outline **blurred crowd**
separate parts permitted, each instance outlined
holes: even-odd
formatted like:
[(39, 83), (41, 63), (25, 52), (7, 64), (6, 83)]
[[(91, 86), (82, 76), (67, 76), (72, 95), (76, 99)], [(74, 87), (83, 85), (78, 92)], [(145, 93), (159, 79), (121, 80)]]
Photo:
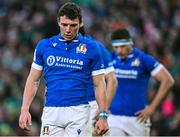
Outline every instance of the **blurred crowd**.
[[(107, 46), (107, 47), (111, 52), (112, 50), (109, 39), (110, 33), (114, 30), (121, 27), (127, 27), (130, 32), (137, 47), (157, 58), (171, 73), (175, 80), (175, 85), (171, 92), (152, 116), (152, 125), (151, 136), (180, 136), (180, 53), (180, 0), (70, 0), (80, 5), (83, 11), (83, 21), (88, 32)], [(24, 85), (31, 66), (35, 46), (40, 39), (50, 37), (59, 33), (59, 29), (56, 20), (57, 11), (61, 5), (69, 0), (0, 0), (0, 81), (0, 135), (8, 135), (12, 136), (27, 135), (39, 135), (42, 109), (44, 102), (44, 91), (43, 80), (42, 80), (35, 99), (30, 110), (32, 115), (33, 125), (30, 131), (23, 131), (19, 129), (18, 124), (19, 117)], [(148, 101), (151, 101), (155, 94), (158, 86), (155, 81), (151, 78), (148, 93)]]

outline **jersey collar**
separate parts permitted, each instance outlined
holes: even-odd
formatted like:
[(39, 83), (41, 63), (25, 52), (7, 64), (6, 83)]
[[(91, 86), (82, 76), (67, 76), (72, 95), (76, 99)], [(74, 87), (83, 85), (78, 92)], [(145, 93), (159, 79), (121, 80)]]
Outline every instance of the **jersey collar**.
[[(80, 42), (78, 41), (82, 38), (81, 37), (79, 34), (76, 36), (77, 37), (73, 39), (72, 42)], [(58, 40), (62, 42), (66, 42), (66, 41), (62, 36), (60, 33), (58, 36), (59, 37)]]

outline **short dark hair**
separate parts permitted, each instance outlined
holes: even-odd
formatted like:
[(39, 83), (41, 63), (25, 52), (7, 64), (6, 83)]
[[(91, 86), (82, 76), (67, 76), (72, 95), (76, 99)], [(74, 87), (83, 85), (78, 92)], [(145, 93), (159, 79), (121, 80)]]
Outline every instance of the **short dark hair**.
[(123, 28), (124, 29), (118, 29), (114, 31), (111, 35), (111, 40), (115, 40), (126, 39), (130, 39), (131, 38), (129, 33), (128, 30)]
[(86, 33), (84, 25), (79, 28), (79, 33), (81, 33), (84, 37), (86, 34)]
[(82, 22), (82, 18), (81, 11), (80, 7), (76, 4), (72, 2), (68, 2), (63, 5), (61, 7), (58, 12), (57, 18), (59, 21), (60, 16), (64, 16), (64, 15), (68, 17), (68, 18), (72, 20), (77, 18), (78, 17), (80, 22)]

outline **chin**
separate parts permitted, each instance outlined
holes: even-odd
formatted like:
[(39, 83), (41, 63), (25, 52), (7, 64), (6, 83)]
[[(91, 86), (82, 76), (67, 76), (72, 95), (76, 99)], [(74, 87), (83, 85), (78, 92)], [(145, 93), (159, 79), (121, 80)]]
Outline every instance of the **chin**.
[(121, 59), (126, 59), (126, 56), (120, 56)]
[(70, 41), (74, 38), (65, 38), (66, 41)]

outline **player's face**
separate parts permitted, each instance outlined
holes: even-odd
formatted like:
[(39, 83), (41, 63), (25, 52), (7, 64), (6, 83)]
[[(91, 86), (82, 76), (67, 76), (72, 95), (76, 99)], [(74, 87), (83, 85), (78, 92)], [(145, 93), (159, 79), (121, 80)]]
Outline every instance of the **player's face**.
[(69, 41), (73, 39), (77, 36), (79, 30), (79, 26), (80, 22), (78, 18), (72, 20), (68, 18), (65, 16), (60, 16), (60, 18), (58, 22), (60, 29), (61, 34), (64, 39), (68, 41)]
[(122, 46), (118, 46), (114, 47), (115, 51), (117, 52), (121, 59), (125, 59), (130, 53), (131, 51), (131, 47), (128, 45), (120, 45)]

